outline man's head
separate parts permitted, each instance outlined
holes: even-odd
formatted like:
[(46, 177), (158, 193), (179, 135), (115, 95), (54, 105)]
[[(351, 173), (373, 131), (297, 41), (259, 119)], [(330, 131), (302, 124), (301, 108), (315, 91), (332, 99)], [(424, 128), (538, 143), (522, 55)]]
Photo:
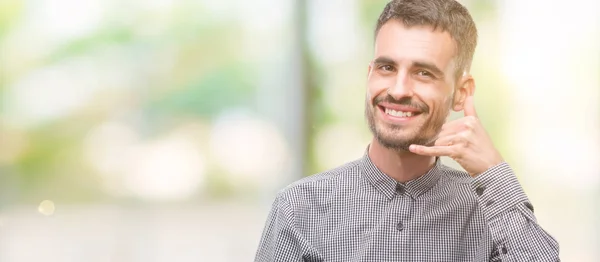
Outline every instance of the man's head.
[(375, 33), (375, 56), (369, 67), (365, 113), (371, 130), (379, 143), (385, 147), (400, 151), (407, 151), (410, 144), (428, 145), (434, 142), (451, 109), (460, 111), (467, 96), (474, 92), (474, 83), (469, 71), (477, 40), (477, 30), (469, 13), (462, 5), (453, 0), (392, 0), (384, 9), (378, 21)]

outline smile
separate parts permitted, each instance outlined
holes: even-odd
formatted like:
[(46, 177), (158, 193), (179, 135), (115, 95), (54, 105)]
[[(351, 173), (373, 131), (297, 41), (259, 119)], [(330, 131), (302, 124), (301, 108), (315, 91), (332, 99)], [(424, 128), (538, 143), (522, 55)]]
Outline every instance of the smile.
[(387, 108), (385, 108), (385, 113), (391, 116), (400, 117), (410, 117), (417, 114), (412, 112), (398, 111)]
[(422, 113), (421, 111), (415, 108), (407, 106), (384, 103), (380, 103), (377, 107), (383, 114), (384, 118), (388, 121), (395, 122), (402, 122), (410, 120), (414, 118)]

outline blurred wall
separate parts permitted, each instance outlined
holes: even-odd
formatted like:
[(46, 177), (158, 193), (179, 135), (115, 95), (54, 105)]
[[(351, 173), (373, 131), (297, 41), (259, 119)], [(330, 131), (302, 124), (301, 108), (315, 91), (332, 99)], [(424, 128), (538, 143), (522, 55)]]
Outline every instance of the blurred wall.
[(511, 91), (511, 101), (505, 109), (510, 118), (508, 131), (512, 148), (510, 152), (519, 171), (521, 180), (535, 206), (539, 222), (555, 235), (561, 245), (562, 258), (566, 261), (596, 261), (600, 260), (599, 224), (600, 148), (600, 1), (576, 0), (567, 4), (550, 1), (504, 1), (500, 8), (501, 62), (501, 71)]

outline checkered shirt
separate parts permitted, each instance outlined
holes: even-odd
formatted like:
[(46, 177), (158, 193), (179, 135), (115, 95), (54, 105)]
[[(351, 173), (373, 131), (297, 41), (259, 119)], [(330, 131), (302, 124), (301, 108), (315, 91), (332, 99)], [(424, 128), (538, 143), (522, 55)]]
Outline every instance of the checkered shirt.
[(279, 192), (273, 204), (266, 223), (255, 258), (255, 262), (292, 261), (412, 261), (416, 262), (451, 261), (560, 261), (558, 242), (537, 224), (532, 206), (509, 165), (503, 162), (473, 179), (467, 173), (444, 166), (438, 158), (434, 166), (427, 174), (406, 183), (399, 183), (377, 169), (366, 153), (362, 158), (334, 169), (299, 180)]

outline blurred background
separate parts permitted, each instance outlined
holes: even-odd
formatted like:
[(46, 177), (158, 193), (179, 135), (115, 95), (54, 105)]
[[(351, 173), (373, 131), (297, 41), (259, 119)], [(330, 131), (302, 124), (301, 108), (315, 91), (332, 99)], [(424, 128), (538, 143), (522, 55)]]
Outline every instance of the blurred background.
[[(277, 191), (292, 181), (361, 157), (371, 137), (363, 117), (367, 65), (372, 57), (373, 31), (377, 18), (387, 0), (219, 0), (0, 0), (0, 262), (42, 261), (113, 261), (117, 262), (180, 261), (252, 261), (268, 211)], [(536, 209), (538, 222), (560, 242), (563, 261), (600, 261), (600, 250), (600, 3), (594, 0), (549, 1), (539, 0), (463, 0), (479, 26), (480, 38), (472, 70), (478, 84), (475, 100), (480, 117), (506, 160), (513, 166)], [(457, 166), (451, 160), (443, 159), (449, 165)]]

